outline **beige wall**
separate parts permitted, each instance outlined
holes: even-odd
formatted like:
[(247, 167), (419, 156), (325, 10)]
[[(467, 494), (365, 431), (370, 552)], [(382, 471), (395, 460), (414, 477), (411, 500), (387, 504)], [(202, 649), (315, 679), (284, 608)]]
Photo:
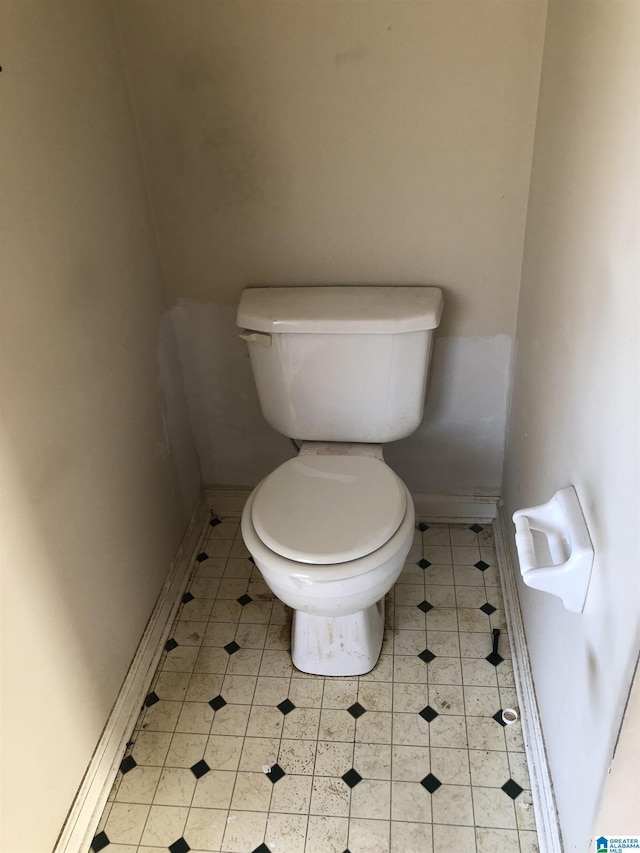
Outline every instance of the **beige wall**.
[(0, 81), (0, 160), (2, 164), (2, 331), (2, 423), (0, 429), (2, 560), (2, 829), (0, 849), (9, 853), (45, 853), (52, 849), (141, 636), (186, 525), (187, 511), (194, 499), (193, 470), (176, 475), (176, 451), (167, 435), (174, 415), (164, 414), (161, 387), (176, 381), (175, 355), (160, 323), (166, 305), (111, 7), (105, 2), (19, 0), (0, 4), (0, 35), (3, 70)]
[(514, 331), (546, 3), (473, 0), (466, 2), (292, 2), (281, 0), (116, 0), (169, 289), (179, 306), (174, 315), (187, 382), (187, 395), (205, 482), (252, 484), (290, 454), (289, 445), (262, 422), (243, 344), (236, 339), (233, 313), (242, 288), (249, 284), (428, 283), (444, 286), (446, 305), (434, 359), (433, 383), (438, 395), (430, 402), (425, 423), (415, 436), (388, 449), (387, 457), (414, 491), (498, 494), (500, 486), (512, 335)]
[(614, 835), (639, 835), (640, 821), (638, 816), (640, 812), (640, 681), (636, 673), (630, 694), (609, 775), (606, 781), (595, 826), (598, 838), (601, 834), (608, 838)]
[[(591, 837), (605, 831), (596, 822), (598, 802), (608, 769), (639, 646), (640, 592), (638, 536), (640, 461), (638, 312), (640, 147), (639, 116), (640, 6), (635, 2), (552, 2), (549, 7), (534, 155), (516, 343), (517, 353), (505, 471), (505, 500), (508, 511), (546, 501), (559, 488), (571, 483), (577, 488), (595, 549), (595, 561), (584, 614), (566, 612), (559, 599), (522, 586), (520, 592), (531, 660), (566, 851), (587, 851)], [(635, 825), (614, 829), (640, 834), (636, 802)]]
[[(445, 316), (436, 347), (425, 423), (414, 437), (389, 448), (386, 454), (414, 491), (498, 493), (546, 4), (537, 2), (278, 2), (274, 0), (115, 0), (169, 294), (165, 297), (113, 19), (107, 0), (0, 0), (3, 223), (3, 420), (0, 444), (3, 490), (3, 789), (1, 849), (21, 853), (51, 849), (168, 569), (199, 483), (187, 405), (207, 482), (252, 483), (289, 453), (288, 444), (262, 424), (243, 345), (235, 337), (234, 310), (241, 288), (252, 283), (434, 283), (445, 288)], [(556, 599), (522, 588), (523, 610), (567, 850), (586, 850), (629, 681), (638, 628), (636, 515), (638, 505), (637, 198), (637, 3), (553, 2), (547, 34), (521, 298), (505, 493), (508, 510), (542, 501), (571, 481), (578, 488), (597, 551), (585, 615), (568, 614)]]

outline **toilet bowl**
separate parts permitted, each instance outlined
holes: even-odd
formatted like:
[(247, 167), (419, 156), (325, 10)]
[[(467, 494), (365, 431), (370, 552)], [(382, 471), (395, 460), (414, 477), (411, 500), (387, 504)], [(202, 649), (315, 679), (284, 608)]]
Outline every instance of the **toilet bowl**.
[(302, 671), (322, 675), (361, 675), (371, 670), (379, 658), (384, 632), (384, 599), (400, 573), (413, 540), (415, 514), (412, 499), (404, 483), (385, 463), (380, 450), (372, 455), (371, 446), (351, 446), (348, 453), (323, 455), (303, 445), (300, 455), (277, 468), (255, 488), (244, 507), (241, 530), (246, 545), (272, 593), (294, 610), (291, 653), (294, 665)]

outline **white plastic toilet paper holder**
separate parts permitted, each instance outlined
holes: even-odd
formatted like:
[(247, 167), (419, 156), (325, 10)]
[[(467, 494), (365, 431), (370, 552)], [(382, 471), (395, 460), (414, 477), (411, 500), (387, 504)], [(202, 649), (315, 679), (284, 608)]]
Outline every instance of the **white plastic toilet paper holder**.
[[(594, 553), (585, 519), (574, 486), (569, 486), (560, 490), (545, 504), (516, 511), (513, 515), (516, 531), (515, 539), (522, 577), (525, 583), (530, 587), (559, 596), (568, 610), (575, 612), (583, 612), (593, 561)], [(537, 537), (539, 546), (546, 547), (550, 556), (551, 565), (539, 565), (533, 531), (543, 534), (543, 540)]]

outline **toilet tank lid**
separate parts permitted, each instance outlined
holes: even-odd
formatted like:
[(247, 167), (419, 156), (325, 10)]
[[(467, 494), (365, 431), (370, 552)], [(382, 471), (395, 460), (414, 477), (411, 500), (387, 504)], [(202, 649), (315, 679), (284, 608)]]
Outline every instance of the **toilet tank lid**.
[(377, 334), (390, 334), (434, 329), (439, 325), (443, 302), (442, 292), (438, 287), (424, 286), (310, 286), (306, 287), (280, 287), (248, 288), (242, 292), (237, 315), (237, 325), (242, 328), (271, 333)]

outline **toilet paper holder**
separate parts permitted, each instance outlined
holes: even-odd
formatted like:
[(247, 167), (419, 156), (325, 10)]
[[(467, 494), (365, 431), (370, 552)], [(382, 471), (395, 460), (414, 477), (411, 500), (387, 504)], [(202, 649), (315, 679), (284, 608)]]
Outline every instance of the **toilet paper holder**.
[(575, 612), (583, 612), (593, 563), (594, 553), (589, 533), (575, 488), (569, 486), (560, 490), (545, 504), (516, 511), (512, 516), (516, 528), (515, 541), (523, 580), (530, 587), (556, 595), (561, 598), (566, 609)]

